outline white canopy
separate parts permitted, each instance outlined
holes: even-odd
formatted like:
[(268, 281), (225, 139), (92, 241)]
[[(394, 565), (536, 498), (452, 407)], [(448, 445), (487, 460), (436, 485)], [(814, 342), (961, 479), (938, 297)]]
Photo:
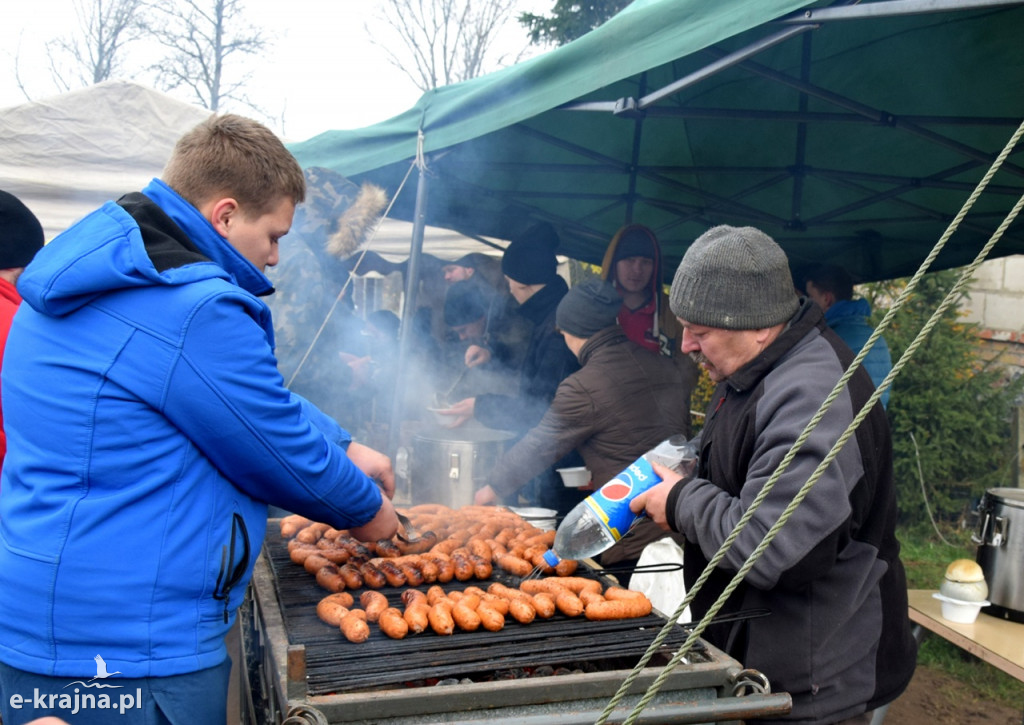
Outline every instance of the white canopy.
[(0, 110), (0, 188), (20, 198), (41, 220), (47, 241), (94, 208), (129, 191), (137, 190), (160, 174), (178, 136), (208, 116), (210, 112), (137, 84), (110, 80), (81, 90)]
[[(40, 220), (48, 241), (74, 222), (106, 201), (116, 199), (127, 192), (139, 190), (153, 178), (160, 175), (178, 137), (211, 114), (209, 110), (186, 103), (147, 87), (127, 81), (109, 81), (38, 101), (0, 109), (0, 188), (19, 197)], [(470, 251), (493, 252), (491, 248), (449, 230), (429, 229), (424, 250), (443, 259), (454, 259)], [(408, 256), (412, 224), (386, 219), (369, 247), (396, 262)]]

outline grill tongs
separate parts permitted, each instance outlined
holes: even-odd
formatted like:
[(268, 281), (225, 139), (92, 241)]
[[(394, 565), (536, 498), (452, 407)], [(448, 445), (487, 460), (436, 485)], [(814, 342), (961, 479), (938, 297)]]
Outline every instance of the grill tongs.
[(422, 535), (416, 530), (407, 516), (401, 513), (396, 510), (395, 512), (399, 522), (400, 526), (396, 536), (399, 540), (407, 544), (413, 544), (422, 542)]
[[(636, 573), (666, 573), (681, 570), (684, 564), (672, 562), (663, 562), (654, 564), (615, 566), (604, 568), (593, 569), (588, 567), (587, 572), (599, 575), (613, 575), (627, 573), (631, 574)], [(543, 565), (537, 565), (526, 576), (522, 577), (522, 581), (541, 577), (544, 568)]]

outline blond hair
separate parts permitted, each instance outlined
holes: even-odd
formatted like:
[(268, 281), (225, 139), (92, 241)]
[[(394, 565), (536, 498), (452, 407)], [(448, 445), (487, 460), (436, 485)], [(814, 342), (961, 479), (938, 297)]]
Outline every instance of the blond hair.
[(282, 196), (290, 198), (295, 205), (305, 198), (305, 179), (300, 165), (275, 134), (259, 122), (233, 114), (213, 115), (189, 131), (178, 140), (163, 174), (163, 181), (194, 206), (198, 207), (216, 197), (233, 197), (247, 216), (255, 217), (269, 212)]

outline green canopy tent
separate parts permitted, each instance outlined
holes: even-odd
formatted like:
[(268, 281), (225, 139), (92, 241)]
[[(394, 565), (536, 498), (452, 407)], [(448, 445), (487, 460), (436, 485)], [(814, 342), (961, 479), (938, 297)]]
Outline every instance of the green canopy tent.
[[(390, 214), (416, 223), (413, 236), (425, 223), (473, 235), (508, 239), (536, 220), (552, 221), (562, 237), (561, 253), (598, 264), (609, 239), (623, 223), (638, 222), (654, 228), (665, 250), (667, 282), (690, 241), (714, 224), (754, 225), (768, 232), (786, 249), (795, 267), (820, 259), (841, 263), (863, 282), (913, 273), (1024, 116), (1024, 42), (1024, 0), (892, 0), (830, 4), (797, 0), (637, 0), (603, 26), (572, 43), (493, 74), (428, 92), (408, 112), (366, 129), (328, 132), (290, 147), (304, 167), (324, 166), (354, 181), (372, 181), (395, 195), (419, 153), (425, 164), (402, 189)], [(1012, 155), (933, 268), (958, 266), (970, 260), (1024, 190), (1024, 169)], [(1014, 226), (994, 250), (994, 257), (1024, 252), (1024, 235)]]

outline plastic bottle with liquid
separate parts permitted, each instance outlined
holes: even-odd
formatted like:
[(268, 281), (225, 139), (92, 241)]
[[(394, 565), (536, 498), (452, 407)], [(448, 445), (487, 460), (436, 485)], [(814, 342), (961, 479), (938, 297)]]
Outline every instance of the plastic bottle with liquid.
[(555, 566), (560, 559), (580, 559), (592, 557), (604, 551), (620, 540), (639, 517), (630, 510), (629, 503), (634, 497), (663, 481), (650, 465), (655, 462), (685, 476), (692, 474), (696, 461), (696, 448), (685, 436), (677, 435), (667, 439), (643, 455), (623, 471), (574, 507), (565, 517), (557, 529), (553, 547), (544, 556), (547, 565)]

